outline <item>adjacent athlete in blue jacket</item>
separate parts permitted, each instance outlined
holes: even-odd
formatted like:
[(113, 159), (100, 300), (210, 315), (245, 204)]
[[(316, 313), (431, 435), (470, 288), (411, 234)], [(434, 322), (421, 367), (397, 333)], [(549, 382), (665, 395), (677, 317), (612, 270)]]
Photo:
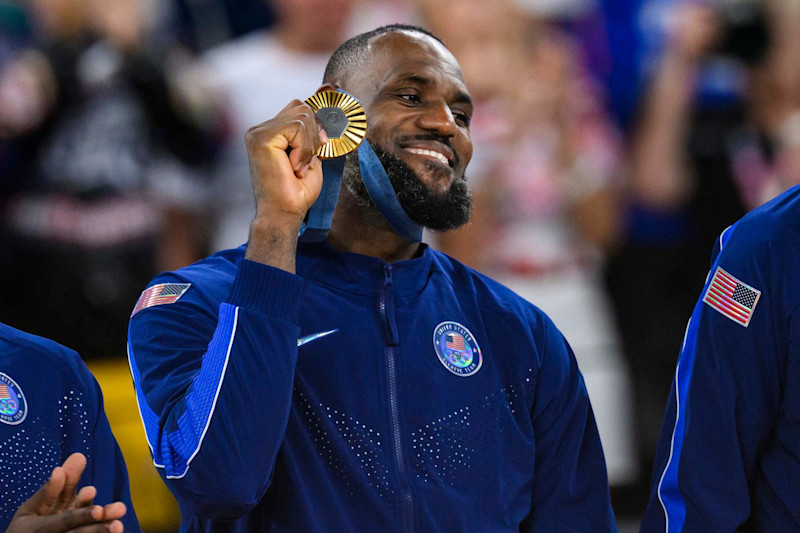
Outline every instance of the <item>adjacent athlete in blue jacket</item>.
[(642, 526), (642, 532), (749, 531), (778, 532), (800, 531), (800, 185), (748, 214), (722, 234), (715, 248), (713, 263), (702, 295), (689, 322), (668, 405), (654, 471), (650, 500)]
[[(105, 517), (120, 518), (126, 532), (140, 531), (130, 497), (127, 472), (123, 458), (112, 433), (103, 408), (102, 394), (99, 386), (77, 353), (52, 341), (20, 331), (0, 323), (0, 531), (5, 531), (19, 507), (30, 499), (18, 515), (13, 531), (67, 531), (78, 525), (104, 521), (104, 528), (112, 525)], [(85, 515), (92, 500), (96, 504), (109, 506), (106, 513), (95, 511), (94, 517)], [(55, 487), (56, 479), (37, 493), (56, 469), (61, 488)], [(97, 492), (88, 489), (76, 494), (74, 490), (93, 486)], [(114, 502), (123, 502), (127, 510), (119, 508)], [(48, 496), (49, 492), (58, 495), (57, 501)], [(84, 511), (69, 512), (76, 505)], [(120, 531), (119, 521), (111, 530)], [(103, 530), (98, 523), (96, 531)]]
[(341, 195), (326, 242), (297, 242), (304, 217), (321, 192), (322, 174), (316, 151), (328, 138), (307, 105), (294, 100), (277, 117), (251, 129), (247, 138), (257, 209), (248, 244), (155, 279), (139, 300), (129, 324), (130, 364), (153, 460), (181, 505), (184, 531), (614, 531), (603, 453), (583, 381), (567, 342), (543, 312), (495, 282), (420, 243), (421, 225), (443, 231), (465, 223), (471, 207), (463, 173), (473, 152), (468, 130), (473, 106), (457, 61), (437, 39), (417, 28), (393, 25), (352, 39), (331, 56), (323, 89), (340, 88), (359, 98), (368, 113), (368, 143), (347, 158)]

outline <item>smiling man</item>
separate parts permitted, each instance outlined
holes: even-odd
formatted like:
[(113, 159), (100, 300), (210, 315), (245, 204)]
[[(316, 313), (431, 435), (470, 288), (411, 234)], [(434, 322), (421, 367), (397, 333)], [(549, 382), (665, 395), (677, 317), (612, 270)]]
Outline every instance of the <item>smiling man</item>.
[[(322, 189), (322, 164), (314, 154), (327, 138), (309, 106), (292, 101), (275, 117), (250, 129), (246, 138), (257, 210), (247, 244), (155, 279), (135, 307), (129, 330), (130, 359), (139, 405), (155, 463), (181, 505), (184, 531), (614, 531), (602, 450), (584, 384), (568, 344), (545, 314), (497, 283), (420, 243), (421, 227), (445, 231), (467, 222), (471, 208), (464, 173), (473, 151), (468, 128), (473, 106), (457, 61), (439, 40), (418, 27), (388, 26), (351, 39), (333, 53), (324, 77), (323, 90), (341, 89), (361, 100), (368, 118), (367, 142), (347, 157), (340, 196), (326, 242), (298, 242), (304, 219)], [(372, 187), (386, 179), (394, 191), (387, 199)]]

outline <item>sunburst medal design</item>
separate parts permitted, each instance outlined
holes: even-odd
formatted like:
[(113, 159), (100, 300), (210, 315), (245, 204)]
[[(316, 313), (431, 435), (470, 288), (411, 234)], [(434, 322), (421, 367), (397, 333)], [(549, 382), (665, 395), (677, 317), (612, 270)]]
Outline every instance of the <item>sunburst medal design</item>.
[(358, 100), (347, 93), (335, 91), (319, 92), (305, 100), (321, 122), (330, 141), (320, 146), (317, 155), (322, 159), (330, 159), (342, 156), (356, 149), (365, 137), (367, 124), (364, 109)]

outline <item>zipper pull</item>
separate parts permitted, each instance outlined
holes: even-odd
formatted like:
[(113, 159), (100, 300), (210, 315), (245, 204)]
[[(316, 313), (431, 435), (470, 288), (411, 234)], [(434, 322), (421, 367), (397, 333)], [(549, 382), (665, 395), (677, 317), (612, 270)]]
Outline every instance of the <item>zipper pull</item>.
[(393, 286), (392, 269), (392, 265), (387, 263), (384, 267), (385, 280), (384, 281), (384, 287), (387, 288), (391, 286)]
[(391, 264), (386, 264), (384, 267), (384, 276), (385, 274), (384, 285), (385, 315), (389, 344), (395, 346), (399, 344), (399, 336), (395, 320), (393, 285), (393, 278), (392, 276), (393, 268)]

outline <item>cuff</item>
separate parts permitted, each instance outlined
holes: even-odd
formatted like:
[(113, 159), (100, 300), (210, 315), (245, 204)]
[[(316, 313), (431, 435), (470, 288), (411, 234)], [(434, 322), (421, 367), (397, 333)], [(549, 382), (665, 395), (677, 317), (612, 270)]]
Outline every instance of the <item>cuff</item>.
[(255, 310), (274, 317), (281, 318), (297, 323), (299, 312), (300, 294), (303, 284), (303, 278), (280, 269), (244, 259), (239, 262), (238, 270), (228, 297), (227, 302), (233, 305)]

